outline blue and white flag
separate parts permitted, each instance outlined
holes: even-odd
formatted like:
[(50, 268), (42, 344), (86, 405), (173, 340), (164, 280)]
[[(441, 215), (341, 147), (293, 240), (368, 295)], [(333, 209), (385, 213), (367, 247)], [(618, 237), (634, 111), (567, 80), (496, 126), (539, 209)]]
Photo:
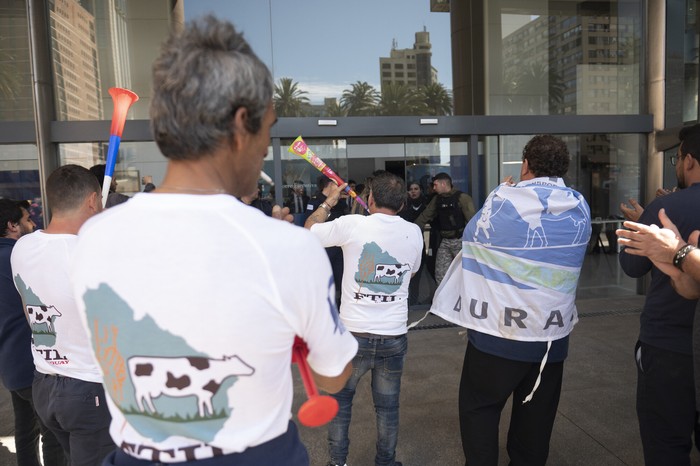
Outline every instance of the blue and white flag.
[(491, 192), (480, 211), (470, 220), (463, 234), (462, 256), (456, 258), (436, 293), (430, 312), (458, 325), (501, 338), (525, 341), (549, 341), (562, 338), (569, 334), (578, 320), (575, 302), (575, 292), (591, 231), (590, 210), (582, 195), (566, 186), (561, 178), (536, 178), (513, 185), (504, 183)]

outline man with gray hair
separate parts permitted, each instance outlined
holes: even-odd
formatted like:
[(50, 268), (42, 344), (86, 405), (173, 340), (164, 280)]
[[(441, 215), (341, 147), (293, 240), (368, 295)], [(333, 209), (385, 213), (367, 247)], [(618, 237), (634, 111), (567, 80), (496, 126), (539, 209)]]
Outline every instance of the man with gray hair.
[(370, 215), (346, 215), (325, 223), (338, 203), (345, 184), (339, 187), (333, 184), (324, 202), (310, 215), (305, 224), (319, 239), (324, 247), (339, 246), (342, 250), (344, 261), (340, 314), (342, 323), (352, 332), (359, 344), (358, 354), (353, 361), (353, 373), (344, 388), (333, 396), (339, 401), (339, 413), (330, 423), (328, 435), (329, 441), (330, 465), (344, 465), (348, 456), (349, 442), (348, 434), (353, 400), (356, 388), (362, 377), (371, 370), (372, 391), (377, 420), (377, 434), (375, 466), (401, 466), (395, 459), (395, 451), (398, 439), (400, 386), (404, 359), (407, 348), (408, 290), (411, 277), (420, 267), (423, 244), (422, 231), (414, 224), (407, 222), (396, 214), (404, 207), (406, 193), (404, 181), (389, 172), (381, 172), (370, 181), (368, 202)]
[[(270, 129), (277, 119), (272, 104), (273, 82), (269, 71), (231, 24), (209, 16), (189, 24), (167, 40), (153, 66), (153, 92), (150, 111), (154, 139), (168, 163), (164, 179), (152, 193), (137, 193), (131, 200), (88, 221), (81, 231), (72, 275), (75, 295), (92, 336), (93, 349), (101, 366), (112, 418), (111, 435), (120, 448), (106, 459), (107, 463), (137, 465), (205, 460), (207, 465), (308, 465), (309, 460), (294, 423), (290, 421), (293, 392), (290, 362), (296, 335), (309, 345), (308, 363), (319, 387), (331, 392), (341, 389), (350, 374), (358, 343), (343, 326), (335, 309), (331, 270), (325, 252), (308, 231), (267, 216), (236, 199), (255, 191), (270, 141)], [(284, 218), (289, 210), (274, 207), (273, 217)], [(145, 260), (149, 268), (137, 266)]]
[(12, 252), (11, 260), (14, 282), (21, 296), (32, 334), (32, 352), (36, 370), (32, 388), (33, 401), (38, 414), (46, 426), (54, 433), (70, 460), (71, 466), (90, 466), (99, 464), (115, 447), (109, 435), (110, 416), (106, 403), (100, 370), (92, 354), (90, 340), (81, 322), (69, 279), (70, 266), (77, 241), (77, 233), (87, 219), (102, 211), (102, 199), (101, 188), (93, 174), (86, 168), (76, 165), (63, 165), (50, 174), (46, 183), (47, 202), (51, 211), (51, 220), (46, 228), (20, 238)]

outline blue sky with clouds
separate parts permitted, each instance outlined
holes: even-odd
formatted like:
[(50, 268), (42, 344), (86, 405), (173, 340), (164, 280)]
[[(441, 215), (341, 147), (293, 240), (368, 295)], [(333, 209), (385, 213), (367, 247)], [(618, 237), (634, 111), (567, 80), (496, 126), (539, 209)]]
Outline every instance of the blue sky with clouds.
[(415, 33), (427, 28), (432, 46), (432, 64), (438, 71), (438, 80), (448, 89), (452, 89), (449, 13), (430, 13), (429, 0), (356, 0), (350, 1), (328, 0), (188, 0), (185, 4), (185, 15), (187, 20), (209, 13), (232, 22), (244, 35), (260, 58), (271, 68), (276, 82), (282, 77), (291, 77), (305, 91), (313, 104), (322, 103), (324, 97), (338, 97), (356, 81), (366, 81), (379, 89), (379, 57), (389, 57), (393, 39), (397, 41), (399, 49), (412, 48), (415, 40)]

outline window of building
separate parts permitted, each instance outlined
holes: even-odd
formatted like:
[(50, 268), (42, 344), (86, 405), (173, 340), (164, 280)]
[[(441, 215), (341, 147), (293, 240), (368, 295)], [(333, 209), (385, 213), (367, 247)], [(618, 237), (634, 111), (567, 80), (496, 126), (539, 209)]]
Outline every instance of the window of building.
[(27, 9), (25, 1), (4, 2), (0, 19), (0, 121), (34, 121), (34, 109), (32, 101), (32, 93), (27, 20)]
[[(452, 52), (449, 13), (431, 11), (430, 4), (422, 0), (394, 0), (379, 2), (372, 0), (356, 0), (351, 9), (342, 9), (343, 21), (337, 21), (340, 8), (313, 8), (307, 0), (273, 0), (262, 2), (252, 2), (248, 0), (198, 0), (184, 2), (185, 21), (214, 10), (217, 16), (229, 20), (242, 31), (258, 55), (274, 73), (273, 78), (277, 84), (281, 78), (290, 78), (310, 101), (304, 112), (305, 116), (321, 116), (326, 98), (336, 98), (340, 103), (344, 96), (368, 95), (366, 85), (361, 88), (352, 84), (364, 83), (371, 86), (373, 105), (377, 106), (385, 77), (384, 72), (392, 68), (401, 72), (409, 66), (405, 61), (415, 60), (416, 35), (425, 31), (429, 42), (421, 52), (427, 59), (418, 65), (423, 75), (430, 76), (431, 68), (437, 69), (437, 81), (444, 89), (447, 96), (452, 94)], [(308, 24), (310, 20), (314, 25), (314, 34), (296, 36), (294, 41), (288, 41), (289, 24)], [(379, 59), (391, 59), (395, 63), (382, 62), (378, 67)], [(362, 116), (348, 110), (347, 116)], [(418, 115), (420, 105), (413, 112)], [(357, 35), (358, 26), (363, 33)], [(303, 59), (298, 55), (303, 49)]]
[[(629, 2), (615, 0), (600, 2), (563, 2), (554, 7), (551, 1), (535, 0), (518, 3), (517, 7), (505, 0), (492, 0), (484, 3), (489, 26), (498, 28), (498, 34), (489, 33), (489, 56), (486, 80), (490, 84), (486, 105), (488, 114), (505, 115), (588, 114), (592, 112), (604, 112), (614, 114), (639, 114), (642, 110), (640, 85), (644, 71), (642, 45), (638, 38), (642, 36), (642, 13), (645, 5), (641, 0)], [(570, 96), (588, 96), (592, 76), (612, 76), (619, 77), (619, 81), (609, 81), (607, 85), (616, 87), (615, 100), (608, 103), (607, 110)], [(612, 50), (613, 44), (628, 44)], [(580, 44), (597, 46), (589, 49)], [(543, 28), (548, 34), (539, 34)], [(617, 82), (627, 83), (618, 87)]]

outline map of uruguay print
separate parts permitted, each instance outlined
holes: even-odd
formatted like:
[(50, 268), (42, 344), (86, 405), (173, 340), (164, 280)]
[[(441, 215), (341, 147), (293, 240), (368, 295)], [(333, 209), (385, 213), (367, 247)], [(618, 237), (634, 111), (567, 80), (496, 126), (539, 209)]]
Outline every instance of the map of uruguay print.
[(105, 375), (105, 385), (112, 398), (129, 422), (140, 434), (157, 442), (165, 440), (169, 435), (178, 435), (206, 442), (212, 441), (230, 415), (233, 403), (228, 399), (227, 390), (242, 376), (251, 376), (255, 370), (236, 355), (206, 355), (191, 348), (183, 338), (160, 328), (150, 316), (135, 322), (133, 310), (107, 284), (102, 284), (96, 289), (87, 291), (84, 296), (87, 316), (95, 350)]
[(410, 279), (411, 273), (409, 264), (402, 264), (387, 252), (382, 250), (376, 243), (372, 242), (364, 244), (362, 252), (358, 261), (358, 270), (355, 274), (355, 280), (361, 288), (363, 287), (371, 291), (389, 294), (396, 292), (402, 284), (405, 276)]

